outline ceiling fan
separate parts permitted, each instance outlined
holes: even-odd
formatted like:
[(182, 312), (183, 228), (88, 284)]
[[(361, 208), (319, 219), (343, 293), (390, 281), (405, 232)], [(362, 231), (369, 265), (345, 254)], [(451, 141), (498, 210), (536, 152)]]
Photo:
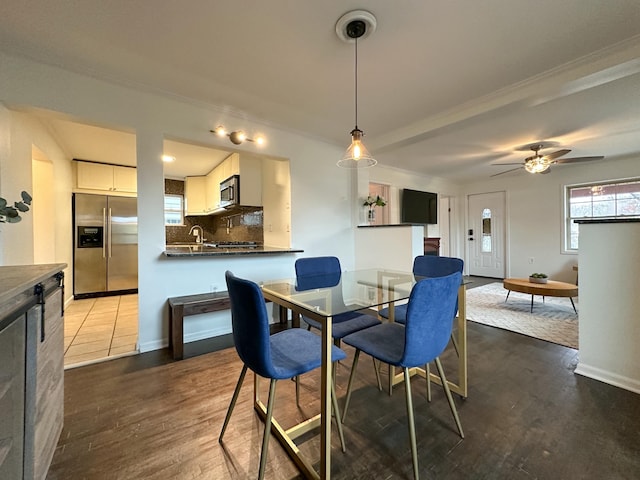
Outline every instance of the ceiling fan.
[(572, 151), (569, 149), (563, 149), (544, 155), (539, 154), (540, 150), (549, 146), (542, 143), (537, 143), (529, 146), (529, 149), (533, 151), (535, 155), (525, 158), (523, 162), (517, 163), (511, 163), (491, 164), (495, 166), (512, 165), (519, 165), (519, 167), (495, 174), (490, 176), (492, 177), (500, 175), (524, 168), (527, 172), (536, 174), (541, 173), (545, 174), (550, 172), (550, 165), (584, 162), (603, 159), (605, 156), (592, 156), (565, 158), (563, 159), (559, 158)]

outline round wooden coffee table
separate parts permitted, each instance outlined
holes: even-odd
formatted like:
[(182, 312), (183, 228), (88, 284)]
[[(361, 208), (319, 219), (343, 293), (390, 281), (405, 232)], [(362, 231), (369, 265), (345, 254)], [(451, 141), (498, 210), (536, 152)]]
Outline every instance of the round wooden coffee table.
[(569, 297), (575, 313), (578, 314), (572, 297), (578, 296), (578, 286), (573, 284), (550, 280), (544, 284), (530, 282), (528, 279), (520, 278), (508, 278), (503, 280), (503, 287), (508, 290), (507, 296), (504, 303), (508, 300), (509, 295), (512, 290), (520, 293), (531, 294), (531, 313), (533, 310), (533, 305), (534, 295), (539, 295), (543, 296), (543, 302), (545, 296), (556, 297)]

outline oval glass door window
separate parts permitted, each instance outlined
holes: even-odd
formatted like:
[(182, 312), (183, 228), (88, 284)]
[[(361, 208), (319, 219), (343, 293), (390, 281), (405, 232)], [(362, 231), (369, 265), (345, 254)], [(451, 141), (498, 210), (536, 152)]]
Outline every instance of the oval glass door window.
[(483, 253), (490, 253), (492, 250), (491, 224), (491, 209), (485, 208), (482, 213), (482, 229), (481, 248)]

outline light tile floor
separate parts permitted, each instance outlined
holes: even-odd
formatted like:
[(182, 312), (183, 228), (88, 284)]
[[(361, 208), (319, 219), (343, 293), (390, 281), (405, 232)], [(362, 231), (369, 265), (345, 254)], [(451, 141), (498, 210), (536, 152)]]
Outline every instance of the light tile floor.
[(65, 349), (64, 362), (65, 367), (77, 364), (86, 364), (137, 351), (138, 327), (138, 294), (75, 300), (66, 307), (64, 322), (65, 330), (64, 345)]

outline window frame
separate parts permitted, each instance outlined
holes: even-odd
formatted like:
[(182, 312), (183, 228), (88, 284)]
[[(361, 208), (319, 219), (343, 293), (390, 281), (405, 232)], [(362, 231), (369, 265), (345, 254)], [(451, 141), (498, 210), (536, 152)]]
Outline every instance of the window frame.
[[(185, 202), (184, 195), (180, 194), (164, 194), (164, 201), (163, 205), (164, 217), (164, 222), (165, 226), (185, 226), (184, 220), (185, 214), (184, 207), (185, 209)], [(167, 201), (166, 203), (168, 197), (175, 197), (180, 199), (180, 209), (175, 209), (167, 208)], [(180, 214), (180, 223), (167, 223), (167, 213), (173, 214), (178, 213)]]
[(593, 200), (586, 202), (591, 204), (592, 215), (571, 216), (571, 194), (573, 190), (589, 188), (591, 189), (598, 188), (615, 187), (626, 184), (638, 184), (637, 192), (640, 193), (640, 177), (632, 177), (626, 178), (602, 181), (565, 185), (564, 190), (563, 227), (563, 246), (562, 253), (573, 254), (578, 254), (579, 250), (579, 245), (574, 248), (571, 246), (572, 232), (571, 226), (575, 219), (596, 219), (613, 218), (617, 219), (622, 218), (638, 218), (639, 214), (623, 215), (618, 214), (618, 204), (619, 200), (617, 196), (621, 192), (615, 192), (612, 201), (615, 214), (611, 215), (593, 215)]

